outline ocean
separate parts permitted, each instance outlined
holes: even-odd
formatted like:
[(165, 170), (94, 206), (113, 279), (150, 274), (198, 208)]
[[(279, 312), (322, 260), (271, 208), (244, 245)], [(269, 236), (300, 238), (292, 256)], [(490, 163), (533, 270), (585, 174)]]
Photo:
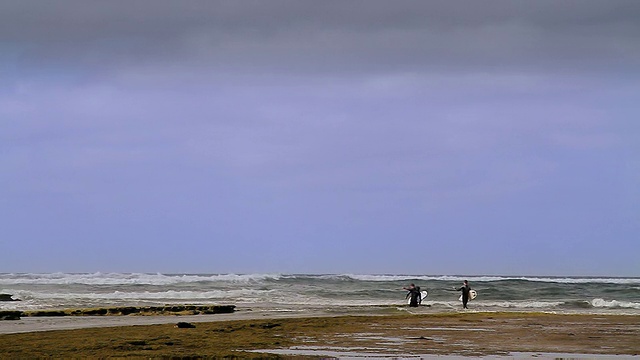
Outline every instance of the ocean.
[(9, 294), (22, 301), (0, 301), (0, 310), (28, 310), (126, 306), (156, 306), (168, 304), (232, 304), (241, 309), (293, 312), (314, 309), (320, 310), (361, 309), (374, 313), (378, 311), (407, 311), (404, 287), (413, 282), (429, 293), (420, 311), (446, 312), (461, 311), (459, 293), (454, 290), (466, 279), (479, 296), (469, 303), (469, 311), (532, 311), (541, 312), (640, 315), (640, 278), (476, 276), (386, 275), (359, 275), (351, 274), (329, 275), (279, 274), (168, 274), (126, 273), (2, 273), (0, 277), (0, 293)]

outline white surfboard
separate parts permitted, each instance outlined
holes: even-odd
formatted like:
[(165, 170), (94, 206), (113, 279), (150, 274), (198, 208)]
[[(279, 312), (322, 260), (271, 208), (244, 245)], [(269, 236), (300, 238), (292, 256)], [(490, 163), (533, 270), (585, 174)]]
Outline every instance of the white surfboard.
[[(472, 289), (469, 292), (469, 300), (472, 300), (476, 298), (477, 296), (477, 291)], [(462, 301), (462, 295), (460, 295), (459, 300), (460, 301)]]
[[(421, 290), (421, 301), (425, 301), (423, 300), (428, 296), (428, 292), (423, 290), (422, 292)], [(407, 298), (407, 304), (410, 304), (411, 300), (410, 296), (408, 300)]]

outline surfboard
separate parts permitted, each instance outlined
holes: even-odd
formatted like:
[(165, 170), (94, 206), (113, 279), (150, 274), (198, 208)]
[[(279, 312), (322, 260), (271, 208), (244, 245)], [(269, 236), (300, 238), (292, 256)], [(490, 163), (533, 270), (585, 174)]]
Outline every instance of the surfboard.
[[(425, 301), (423, 300), (428, 296), (428, 292), (426, 291), (421, 291), (421, 301)], [(407, 304), (410, 304), (411, 300), (411, 298), (407, 299)]]
[[(472, 300), (476, 298), (477, 296), (477, 291), (472, 289), (469, 292), (469, 300)], [(460, 295), (459, 300), (460, 301), (462, 301), (462, 295)]]

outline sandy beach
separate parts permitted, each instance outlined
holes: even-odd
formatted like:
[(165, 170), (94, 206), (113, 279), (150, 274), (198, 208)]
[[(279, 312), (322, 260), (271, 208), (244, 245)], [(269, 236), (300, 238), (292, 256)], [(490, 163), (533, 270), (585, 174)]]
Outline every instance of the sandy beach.
[[(172, 316), (96, 316), (28, 317), (13, 321), (0, 321), (0, 358), (75, 357), (131, 357), (135, 358), (178, 357), (210, 357), (233, 356), (247, 358), (266, 356), (352, 358), (357, 357), (402, 358), (442, 356), (449, 358), (489, 357), (546, 358), (570, 357), (575, 358), (637, 358), (640, 353), (640, 317), (619, 315), (566, 315), (507, 312), (502, 313), (468, 312), (437, 314), (425, 312), (396, 315), (348, 314), (337, 316), (328, 312), (314, 311), (302, 313), (256, 312), (241, 309), (237, 313), (227, 314)], [(178, 322), (191, 323), (194, 328), (176, 328)]]

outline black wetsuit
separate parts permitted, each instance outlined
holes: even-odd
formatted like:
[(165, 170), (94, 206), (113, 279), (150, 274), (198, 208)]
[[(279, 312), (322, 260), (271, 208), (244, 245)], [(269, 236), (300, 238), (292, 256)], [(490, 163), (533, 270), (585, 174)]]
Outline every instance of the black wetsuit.
[(466, 309), (467, 309), (467, 305), (469, 298), (469, 293), (471, 289), (469, 285), (467, 284), (463, 286), (460, 288), (456, 290), (458, 291), (462, 291), (462, 296), (463, 308)]
[(413, 288), (409, 289), (409, 293), (407, 294), (407, 298), (411, 296), (411, 299), (409, 305), (411, 307), (416, 307), (420, 304), (421, 300), (421, 295), (419, 286), (415, 288)]

